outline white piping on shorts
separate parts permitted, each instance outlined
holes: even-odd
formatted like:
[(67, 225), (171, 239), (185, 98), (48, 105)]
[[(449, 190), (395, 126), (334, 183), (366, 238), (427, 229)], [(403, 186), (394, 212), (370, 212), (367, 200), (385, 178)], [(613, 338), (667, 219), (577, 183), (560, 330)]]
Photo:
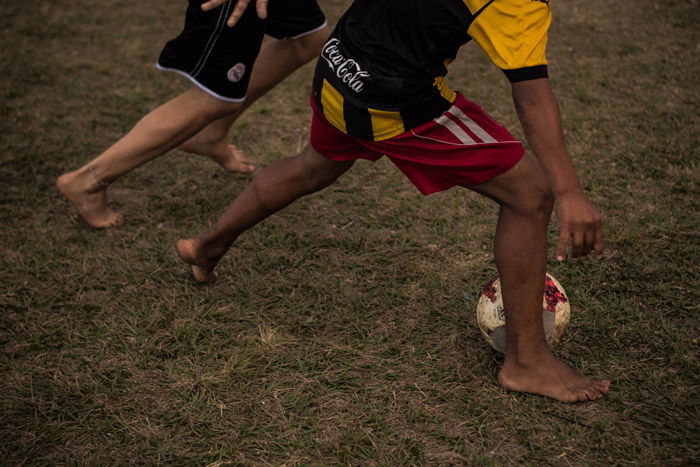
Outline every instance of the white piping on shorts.
[(328, 24), (327, 19), (321, 26), (294, 36), (288, 37), (284, 39), (290, 40), (297, 39), (305, 36), (310, 35), (326, 27)]
[(209, 57), (226, 23), (225, 21), (229, 14), (230, 9), (234, 2), (228, 2), (226, 6), (221, 8), (220, 14), (216, 26), (209, 39), (196, 65), (190, 73), (192, 76), (196, 76), (201, 71)]
[(174, 68), (170, 68), (164, 67), (157, 63), (156, 66), (157, 69), (165, 71), (171, 71), (186, 77), (187, 78), (200, 89), (215, 98), (226, 102), (235, 103), (240, 103), (246, 100), (246, 96), (239, 98), (229, 98), (221, 95), (209, 89), (197, 80), (191, 75), (181, 70)]
[[(420, 139), (426, 140), (448, 145), (455, 146), (475, 146), (488, 145), (492, 145), (495, 143), (479, 143), (475, 142), (471, 144), (461, 143), (457, 143), (433, 138), (418, 134), (414, 130), (410, 130), (413, 136)], [(506, 141), (498, 141), (494, 144), (498, 144), (521, 143), (517, 140), (508, 140)]]

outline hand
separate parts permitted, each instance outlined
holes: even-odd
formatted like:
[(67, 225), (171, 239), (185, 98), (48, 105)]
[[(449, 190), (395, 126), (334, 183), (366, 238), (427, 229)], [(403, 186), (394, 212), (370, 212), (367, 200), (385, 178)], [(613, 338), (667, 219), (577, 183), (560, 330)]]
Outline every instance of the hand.
[(559, 222), (561, 231), (556, 251), (556, 257), (558, 261), (563, 261), (566, 256), (567, 247), (571, 239), (571, 258), (576, 259), (584, 257), (594, 250), (597, 255), (601, 255), (604, 247), (601, 216), (593, 207), (583, 193), (559, 196), (556, 201), (556, 212)]
[[(244, 12), (251, 0), (237, 0), (234, 8), (227, 22), (228, 27), (233, 27), (238, 21)], [(269, 0), (256, 0), (256, 8), (259, 19), (265, 19), (267, 16), (267, 7)], [(227, 1), (232, 1), (230, 0), (209, 0), (202, 4), (201, 7), (203, 11), (209, 11), (222, 5)]]

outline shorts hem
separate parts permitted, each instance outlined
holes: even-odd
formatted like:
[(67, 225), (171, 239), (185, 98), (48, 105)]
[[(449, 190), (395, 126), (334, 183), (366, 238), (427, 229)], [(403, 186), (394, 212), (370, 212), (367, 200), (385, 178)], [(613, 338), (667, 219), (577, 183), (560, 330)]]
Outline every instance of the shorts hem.
[(226, 102), (233, 103), (241, 103), (246, 100), (246, 96), (239, 98), (232, 98), (224, 96), (215, 92), (208, 88), (191, 75), (188, 73), (176, 68), (163, 67), (160, 63), (156, 63), (156, 69), (163, 71), (168, 71), (176, 73), (181, 75), (187, 78), (196, 86), (203, 91), (215, 98)]
[(522, 160), (525, 155), (526, 151), (524, 147), (523, 147), (519, 155), (515, 157), (507, 164), (505, 164), (479, 178), (473, 183), (459, 185), (467, 188), (474, 187), (492, 180), (497, 177), (504, 174), (510, 170), (518, 164)]
[(317, 27), (307, 31), (293, 36), (285, 37), (285, 39), (290, 40), (292, 40), (307, 36), (319, 31), (328, 26), (328, 21), (326, 20), (321, 25)]
[(525, 150), (517, 157), (513, 158), (513, 160), (473, 182), (467, 183), (457, 183), (441, 186), (436, 185), (426, 186), (419, 186), (415, 183), (413, 183), (420, 193), (425, 196), (449, 190), (457, 186), (463, 187), (469, 189), (492, 180), (497, 177), (504, 174), (510, 170), (521, 161), (525, 154)]

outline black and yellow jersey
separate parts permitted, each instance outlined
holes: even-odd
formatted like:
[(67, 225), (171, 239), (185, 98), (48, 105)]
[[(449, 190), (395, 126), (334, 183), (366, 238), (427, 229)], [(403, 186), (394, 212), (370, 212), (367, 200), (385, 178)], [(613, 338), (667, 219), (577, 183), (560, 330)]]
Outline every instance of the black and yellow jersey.
[(323, 49), (316, 67), (313, 92), (316, 103), (328, 121), (343, 132), (362, 140), (379, 141), (393, 137), (436, 117), (449, 108), (456, 95), (444, 81), (448, 66), (455, 58), (460, 47), (473, 39), (497, 67), (504, 71), (509, 80), (518, 81), (547, 77), (546, 42), (551, 16), (548, 0), (356, 0), (340, 20)]

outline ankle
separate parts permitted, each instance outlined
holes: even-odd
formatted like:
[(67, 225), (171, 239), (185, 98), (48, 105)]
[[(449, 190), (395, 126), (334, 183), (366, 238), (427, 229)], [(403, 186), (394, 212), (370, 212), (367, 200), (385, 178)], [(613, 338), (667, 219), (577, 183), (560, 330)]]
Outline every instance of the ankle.
[(56, 185), (63, 191), (82, 193), (95, 193), (106, 189), (107, 188), (92, 176), (87, 166), (81, 168), (61, 175), (56, 181)]
[(110, 185), (111, 181), (106, 181), (103, 177), (99, 176), (91, 162), (90, 162), (84, 167), (87, 169), (88, 179), (90, 179), (90, 188), (92, 188), (92, 191), (98, 191), (106, 189)]
[(200, 155), (208, 156), (226, 148), (227, 144), (226, 139), (219, 139), (215, 140), (210, 138), (200, 137), (194, 137), (189, 140), (181, 144), (179, 148), (183, 151)]
[(513, 366), (521, 368), (532, 368), (537, 367), (550, 360), (555, 358), (545, 342), (541, 345), (537, 345), (517, 346), (515, 345), (507, 347), (505, 357), (504, 366)]
[(223, 245), (219, 242), (201, 242), (201, 240), (198, 244), (198, 252), (201, 258), (206, 259), (207, 262), (218, 262), (225, 254), (228, 251), (230, 244)]

